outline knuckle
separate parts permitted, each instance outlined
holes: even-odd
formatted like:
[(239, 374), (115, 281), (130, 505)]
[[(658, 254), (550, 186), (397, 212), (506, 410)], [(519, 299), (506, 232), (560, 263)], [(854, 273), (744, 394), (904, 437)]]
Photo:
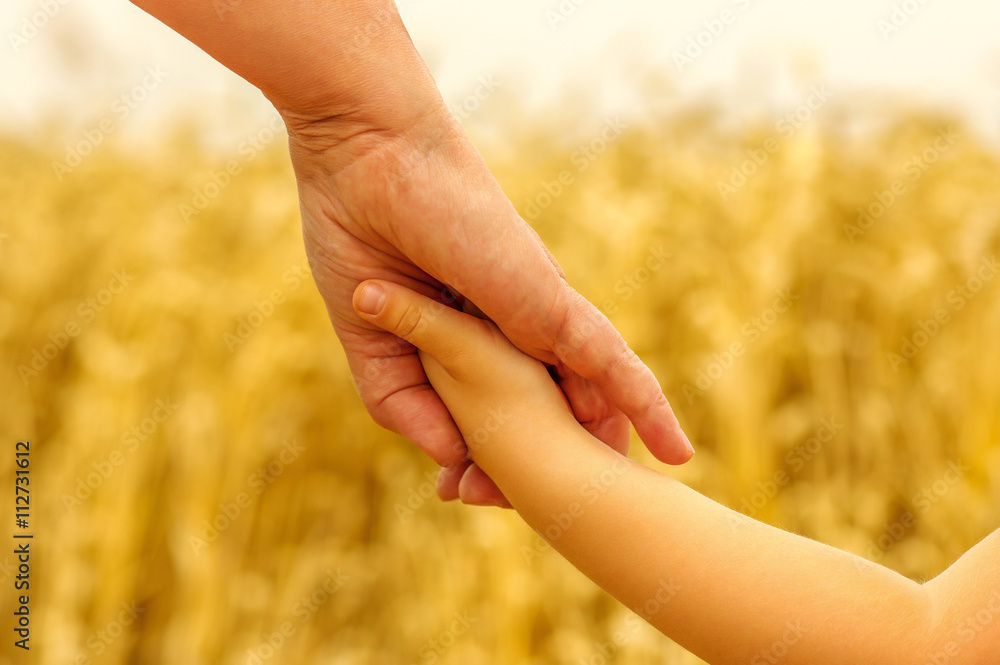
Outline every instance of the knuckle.
[(566, 303), (560, 297), (556, 297), (545, 320), (553, 322), (551, 347), (559, 356), (577, 351), (580, 345), (580, 339), (576, 331), (577, 322), (576, 307)]
[(356, 373), (354, 377), (359, 396), (366, 410), (374, 422), (382, 428), (398, 433), (397, 423), (391, 401), (394, 391), (388, 383), (385, 375), (377, 371), (372, 373), (372, 377), (360, 378)]
[(603, 328), (610, 323), (590, 302), (577, 294), (573, 302), (564, 307), (558, 318), (553, 345), (553, 349), (560, 358), (574, 357), (577, 365), (584, 365), (583, 370), (589, 374), (602, 370), (595, 362), (597, 358), (596, 353), (601, 350), (593, 344), (606, 336)]
[(394, 329), (394, 333), (399, 337), (408, 340), (424, 326), (424, 320), (422, 308), (413, 303), (408, 303), (400, 314)]
[(647, 414), (655, 411), (666, 410), (673, 413), (668, 400), (662, 393), (655, 393), (652, 397), (644, 406), (640, 406), (636, 414), (635, 418), (641, 418)]
[(610, 321), (588, 300), (574, 290), (569, 302), (557, 303), (553, 308), (554, 319), (558, 321), (555, 330), (554, 348), (564, 352), (577, 353), (582, 352), (604, 333), (606, 327), (611, 325)]
[(615, 352), (608, 362), (603, 364), (601, 368), (601, 378), (605, 380), (610, 380), (615, 376), (624, 371), (633, 371), (642, 364), (638, 356), (630, 347), (623, 343)]
[(385, 429), (398, 433), (395, 420), (391, 415), (390, 410), (385, 401), (385, 397), (370, 392), (366, 395), (362, 393), (362, 400), (371, 418), (376, 424)]

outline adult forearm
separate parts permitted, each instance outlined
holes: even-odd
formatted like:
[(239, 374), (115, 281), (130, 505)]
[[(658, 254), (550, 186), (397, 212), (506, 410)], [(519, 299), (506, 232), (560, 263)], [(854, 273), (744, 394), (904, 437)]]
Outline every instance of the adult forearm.
[(712, 663), (806, 663), (813, 665), (852, 663), (911, 664), (919, 662), (931, 619), (930, 602), (922, 587), (888, 570), (832, 548), (746, 518), (645, 467), (626, 460), (569, 423), (544, 428), (526, 443), (516, 443), (501, 435), (472, 451), (477, 463), (491, 476), (523, 518), (579, 569), (674, 640)]
[(413, 97), (426, 94), (428, 83), (433, 84), (403, 25), (392, 0), (330, 0), (326, 2), (304, 2), (300, 0), (133, 0), (134, 4), (152, 14), (258, 88), (279, 108), (326, 116), (344, 112), (356, 113), (376, 104), (378, 114), (393, 108), (406, 108)]

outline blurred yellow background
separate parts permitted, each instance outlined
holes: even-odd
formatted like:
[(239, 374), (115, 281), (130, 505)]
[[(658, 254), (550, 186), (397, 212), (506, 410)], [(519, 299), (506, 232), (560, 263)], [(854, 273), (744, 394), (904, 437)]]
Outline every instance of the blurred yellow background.
[[(294, 181), (281, 134), (264, 123), (246, 149), (224, 155), (202, 146), (196, 128), (180, 125), (141, 158), (120, 149), (112, 136), (70, 165), (84, 135), (0, 138), (0, 381), (3, 478), (13, 478), (13, 442), (31, 439), (33, 516), (32, 663), (80, 663), (403, 663), (700, 663), (647, 626), (633, 631), (623, 608), (545, 547), (514, 513), (439, 503), (433, 496), (433, 464), (411, 445), (375, 426), (364, 412), (303, 258)], [(911, 109), (885, 110), (877, 119), (834, 101), (821, 110), (736, 126), (711, 108), (659, 114), (646, 121), (590, 123), (504, 112), (503, 129), (472, 134), (508, 195), (561, 261), (572, 284), (604, 310), (656, 373), (699, 452), (684, 468), (664, 469), (635, 441), (633, 456), (748, 514), (881, 562), (915, 579), (932, 577), (998, 525), (1000, 498), (1000, 286), (995, 261), (1000, 249), (1000, 160), (960, 120)], [(0, 555), (1, 611), (10, 623), (14, 556)], [(0, 662), (20, 662), (5, 625)], [(3, 501), (4, 533), (14, 532), (12, 500)], [(627, 644), (608, 650), (607, 642), (624, 629)]]

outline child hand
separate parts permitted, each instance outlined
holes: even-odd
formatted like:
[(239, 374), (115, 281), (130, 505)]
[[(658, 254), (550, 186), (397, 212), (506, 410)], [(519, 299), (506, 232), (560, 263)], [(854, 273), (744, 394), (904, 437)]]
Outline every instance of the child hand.
[[(491, 444), (529, 441), (535, 438), (527, 435), (555, 422), (577, 424), (566, 398), (543, 364), (515, 348), (493, 323), (458, 311), (400, 285), (383, 281), (368, 281), (360, 284), (354, 295), (354, 308), (362, 318), (415, 346), (428, 382), (417, 382), (412, 390), (435, 390), (446, 406), (467, 443), (472, 460), (476, 460)], [(377, 314), (366, 313), (358, 306), (362, 291), (368, 287), (383, 291), (373, 297), (382, 302)], [(473, 467), (464, 471), (465, 475), (483, 473)], [(407, 372), (422, 372), (414, 362)], [(398, 393), (387, 399), (399, 399)]]

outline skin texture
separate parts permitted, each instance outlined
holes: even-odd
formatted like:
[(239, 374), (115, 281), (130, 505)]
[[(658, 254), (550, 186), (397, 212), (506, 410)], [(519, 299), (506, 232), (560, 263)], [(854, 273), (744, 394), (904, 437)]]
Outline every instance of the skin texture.
[[(399, 285), (372, 281), (385, 292), (380, 312), (361, 316), (418, 347), (429, 378), (465, 436), (473, 459), (496, 483), (524, 519), (574, 565), (665, 634), (711, 664), (841, 665), (847, 663), (890, 665), (995, 665), (1000, 639), (1000, 530), (983, 541), (937, 578), (922, 585), (858, 557), (747, 518), (601, 444), (576, 421), (564, 397), (543, 365), (518, 351), (493, 324), (429, 300)], [(379, 301), (360, 297), (364, 284), (354, 299), (357, 307)]]
[(425, 375), (414, 348), (357, 317), (350, 303), (353, 292), (362, 279), (388, 279), (435, 298), (452, 297), (483, 312), (524, 352), (556, 368), (576, 418), (592, 434), (618, 452), (627, 449), (631, 422), (657, 458), (672, 465), (686, 462), (693, 452), (656, 380), (602, 314), (569, 286), (561, 269), (531, 228), (518, 216), (480, 156), (445, 107), (430, 74), (411, 41), (391, 0), (332, 0), (322, 3), (264, 0), (134, 0), (137, 4), (259, 88), (284, 118), (298, 186), (305, 244), (316, 283), (347, 357), (362, 400), (376, 422), (411, 439), (444, 468), (438, 482), (439, 495), (479, 504), (505, 504), (504, 498), (487, 476), (470, 461), (464, 439)]

